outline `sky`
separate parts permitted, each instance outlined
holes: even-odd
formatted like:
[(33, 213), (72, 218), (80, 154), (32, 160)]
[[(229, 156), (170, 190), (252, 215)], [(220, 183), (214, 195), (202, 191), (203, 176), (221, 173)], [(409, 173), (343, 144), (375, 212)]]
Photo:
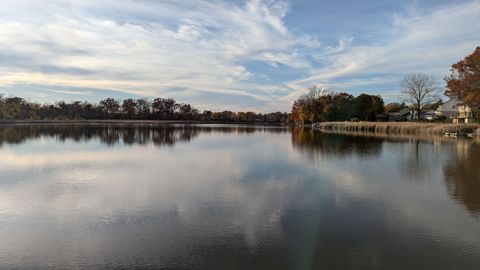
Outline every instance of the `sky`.
[(401, 101), (401, 80), (406, 74), (423, 73), (434, 76), (442, 90), (445, 85), (443, 78), (449, 74), (451, 65), (473, 52), (480, 43), (480, 0), (419, 0), (415, 1), (379, 0), (334, 1), (314, 0), (249, 0), (245, 1), (229, 0), (194, 1), (180, 0), (14, 0), (0, 0), (0, 92), (8, 96), (20, 96), (36, 102), (51, 103), (57, 100), (97, 102), (107, 97), (118, 99), (168, 97), (191, 104), (200, 109), (267, 112), (272, 111), (289, 111), (294, 100), (304, 93), (306, 88), (314, 85), (355, 95), (366, 93), (382, 95), (386, 102)]

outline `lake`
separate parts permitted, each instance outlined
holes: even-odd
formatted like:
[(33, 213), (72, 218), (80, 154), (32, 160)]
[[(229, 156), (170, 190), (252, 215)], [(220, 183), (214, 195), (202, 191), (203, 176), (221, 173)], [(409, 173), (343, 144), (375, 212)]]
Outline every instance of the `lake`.
[(0, 126), (0, 269), (316, 269), (480, 269), (480, 143), (472, 139), (387, 137), (361, 136), (357, 134), (328, 134), (309, 129), (220, 125), (130, 125), (80, 124), (72, 125)]

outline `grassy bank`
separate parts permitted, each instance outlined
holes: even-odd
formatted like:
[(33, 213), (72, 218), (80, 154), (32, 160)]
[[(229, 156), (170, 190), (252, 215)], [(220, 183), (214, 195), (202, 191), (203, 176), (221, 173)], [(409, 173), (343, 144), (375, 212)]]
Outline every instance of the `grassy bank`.
[(446, 124), (438, 123), (394, 122), (324, 122), (317, 125), (317, 127), (321, 130), (332, 132), (365, 132), (379, 134), (388, 134), (411, 135), (441, 135), (447, 132), (476, 133), (475, 134), (480, 137), (480, 124)]

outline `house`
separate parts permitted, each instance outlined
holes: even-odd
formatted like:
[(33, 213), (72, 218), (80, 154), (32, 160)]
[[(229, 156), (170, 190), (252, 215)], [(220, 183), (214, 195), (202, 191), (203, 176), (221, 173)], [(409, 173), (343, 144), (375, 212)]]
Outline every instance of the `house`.
[(469, 106), (465, 104), (461, 101), (458, 98), (454, 97), (440, 106), (435, 113), (438, 117), (445, 117), (450, 120), (454, 123), (469, 123), (473, 122), (473, 115), (472, 111)]
[(420, 119), (424, 120), (428, 120), (431, 121), (435, 120), (436, 116), (436, 111), (434, 110), (428, 110), (423, 112), (422, 112), (420, 116)]
[[(430, 110), (426, 110), (421, 112), (420, 115), (420, 120), (425, 120), (432, 121), (436, 119), (437, 117), (436, 111), (431, 109)], [(418, 115), (417, 111), (413, 110), (411, 113), (411, 118), (412, 120), (416, 120), (418, 119), (417, 115)]]
[(388, 116), (386, 114), (380, 113), (382, 114), (377, 114), (375, 117), (377, 122), (384, 122), (388, 120)]
[(398, 110), (392, 111), (388, 113), (387, 114), (390, 122), (391, 121), (406, 121), (410, 119), (411, 119), (411, 109), (407, 107), (405, 107)]

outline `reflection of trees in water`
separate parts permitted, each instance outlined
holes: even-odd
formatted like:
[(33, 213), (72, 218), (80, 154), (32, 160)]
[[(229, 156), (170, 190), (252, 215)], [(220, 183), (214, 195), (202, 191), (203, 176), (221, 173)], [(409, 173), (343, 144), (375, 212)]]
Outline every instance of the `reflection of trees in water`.
[(68, 139), (76, 141), (86, 141), (94, 139), (99, 139), (103, 144), (112, 145), (119, 143), (123, 143), (127, 145), (152, 143), (157, 146), (164, 145), (173, 145), (177, 142), (188, 142), (202, 133), (242, 133), (267, 132), (271, 133), (286, 132), (286, 129), (257, 126), (214, 126), (192, 125), (157, 124), (139, 124), (135, 125), (119, 124), (81, 124), (65, 125), (13, 125), (0, 128), (0, 147), (3, 143), (12, 144), (19, 144), (31, 139), (48, 138), (54, 138), (60, 141), (64, 141)]
[(446, 185), (449, 195), (462, 204), (472, 213), (476, 215), (480, 215), (480, 147), (479, 145), (463, 143), (464, 144), (458, 144), (455, 150), (452, 154), (452, 158), (445, 164), (443, 169)]
[(373, 137), (353, 136), (337, 134), (324, 133), (314, 129), (308, 128), (292, 129), (292, 143), (295, 148), (313, 155), (320, 154), (343, 156), (354, 154), (361, 156), (372, 157), (378, 157), (382, 150), (383, 139)]
[(396, 145), (396, 150), (399, 154), (399, 159), (398, 163), (400, 172), (404, 179), (414, 182), (422, 182), (435, 176), (431, 175), (437, 170), (430, 168), (435, 166), (440, 160), (440, 156), (439, 152), (434, 150), (441, 146), (441, 142), (437, 145), (435, 141), (423, 141), (416, 139), (410, 139), (412, 140), (396, 141), (402, 145)]

